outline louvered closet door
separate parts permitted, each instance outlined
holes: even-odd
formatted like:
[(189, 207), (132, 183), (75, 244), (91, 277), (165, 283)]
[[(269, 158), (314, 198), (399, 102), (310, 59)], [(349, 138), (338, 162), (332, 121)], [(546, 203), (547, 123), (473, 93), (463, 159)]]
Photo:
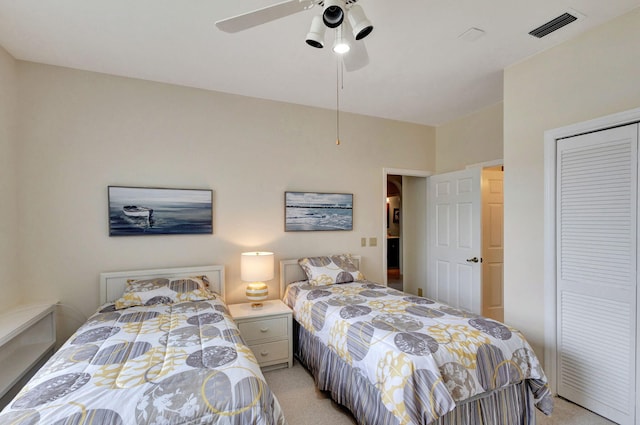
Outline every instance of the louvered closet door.
[(558, 334), (558, 394), (620, 424), (635, 424), (635, 410), (637, 278), (636, 273), (637, 253), (638, 125), (634, 124), (561, 140), (558, 144), (557, 159), (557, 242), (558, 262), (557, 266)]

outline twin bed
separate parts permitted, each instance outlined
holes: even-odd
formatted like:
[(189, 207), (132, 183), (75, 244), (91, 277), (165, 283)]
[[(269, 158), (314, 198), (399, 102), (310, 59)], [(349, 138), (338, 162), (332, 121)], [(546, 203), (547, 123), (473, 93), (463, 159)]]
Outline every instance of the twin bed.
[(502, 425), (535, 424), (535, 408), (549, 415), (552, 409), (552, 398), (539, 362), (523, 335), (509, 326), (424, 298), (417, 297), (365, 280), (359, 269), (359, 257), (340, 256), (316, 257), (281, 262), (280, 273), (282, 299), (293, 309), (298, 343), (294, 347), (296, 356), (311, 372), (319, 389), (330, 392), (334, 400), (350, 409), (359, 424), (411, 424)]
[(279, 403), (269, 389), (254, 356), (241, 338), (224, 302), (224, 266), (169, 269), (101, 274), (101, 306), (49, 360), (35, 375), (0, 415), (0, 423), (17, 425), (46, 424), (103, 425), (158, 424), (235, 424), (286, 425)]
[[(295, 355), (311, 372), (319, 389), (330, 392), (335, 401), (349, 408), (359, 424), (491, 424), (496, 425), (535, 424), (535, 407), (547, 414), (552, 410), (551, 398), (541, 366), (522, 334), (511, 327), (423, 298), (415, 297), (365, 280), (359, 269), (359, 257), (343, 255), (280, 262), (281, 296), (294, 311)], [(269, 389), (252, 352), (244, 342), (224, 302), (224, 266), (199, 267), (101, 274), (101, 306), (36, 374), (0, 415), (0, 423), (20, 425), (41, 424), (257, 424), (287, 424), (278, 402)]]

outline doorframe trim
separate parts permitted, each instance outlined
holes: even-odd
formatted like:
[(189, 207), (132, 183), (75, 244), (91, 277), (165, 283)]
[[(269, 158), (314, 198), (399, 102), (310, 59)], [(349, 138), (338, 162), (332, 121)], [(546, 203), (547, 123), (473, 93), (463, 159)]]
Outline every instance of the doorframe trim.
[[(557, 142), (562, 139), (588, 133), (628, 124), (640, 121), (640, 108), (630, 110), (545, 131), (544, 136), (544, 346), (544, 368), (549, 382), (549, 386), (553, 394), (557, 394), (557, 317), (558, 313), (556, 268), (557, 264), (556, 239), (556, 196)], [(640, 386), (640, 378), (636, 377), (636, 386)], [(637, 292), (640, 299), (640, 291)], [(636, 374), (640, 374), (637, 369)]]
[(493, 167), (498, 166), (504, 166), (504, 160), (502, 159), (495, 159), (497, 160), (488, 161), (472, 164), (466, 166), (465, 169), (477, 168), (481, 168), (481, 169)]
[(382, 231), (381, 233), (380, 244), (382, 248), (382, 269), (383, 283), (386, 287), (388, 283), (387, 268), (387, 242), (386, 244), (387, 229), (386, 225), (387, 221), (387, 208), (386, 204), (387, 192), (387, 175), (398, 175), (412, 177), (422, 177), (426, 178), (434, 174), (433, 173), (425, 170), (407, 169), (383, 167), (382, 172), (383, 183), (382, 204)]

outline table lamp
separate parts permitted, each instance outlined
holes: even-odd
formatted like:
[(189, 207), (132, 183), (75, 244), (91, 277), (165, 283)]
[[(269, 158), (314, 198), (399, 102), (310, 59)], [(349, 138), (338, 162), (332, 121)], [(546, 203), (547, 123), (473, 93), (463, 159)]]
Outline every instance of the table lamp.
[(252, 302), (250, 307), (257, 309), (262, 308), (263, 304), (259, 302), (268, 298), (268, 286), (263, 282), (274, 279), (274, 254), (271, 252), (247, 252), (241, 254), (241, 280), (249, 283), (246, 289), (246, 296)]

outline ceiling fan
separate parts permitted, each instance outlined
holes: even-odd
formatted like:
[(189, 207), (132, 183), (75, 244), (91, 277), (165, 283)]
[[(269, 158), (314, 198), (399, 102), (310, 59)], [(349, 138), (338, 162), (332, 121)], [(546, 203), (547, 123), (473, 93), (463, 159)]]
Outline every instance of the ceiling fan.
[(309, 32), (306, 37), (306, 43), (310, 46), (317, 48), (323, 48), (326, 28), (335, 29), (335, 39), (332, 51), (344, 55), (343, 60), (346, 71), (355, 71), (367, 65), (369, 60), (365, 45), (360, 41), (371, 33), (373, 29), (371, 22), (367, 19), (361, 6), (356, 4), (358, 0), (287, 0), (276, 4), (215, 22), (220, 30), (230, 33), (238, 32), (319, 6), (323, 8), (322, 14), (313, 18)]

